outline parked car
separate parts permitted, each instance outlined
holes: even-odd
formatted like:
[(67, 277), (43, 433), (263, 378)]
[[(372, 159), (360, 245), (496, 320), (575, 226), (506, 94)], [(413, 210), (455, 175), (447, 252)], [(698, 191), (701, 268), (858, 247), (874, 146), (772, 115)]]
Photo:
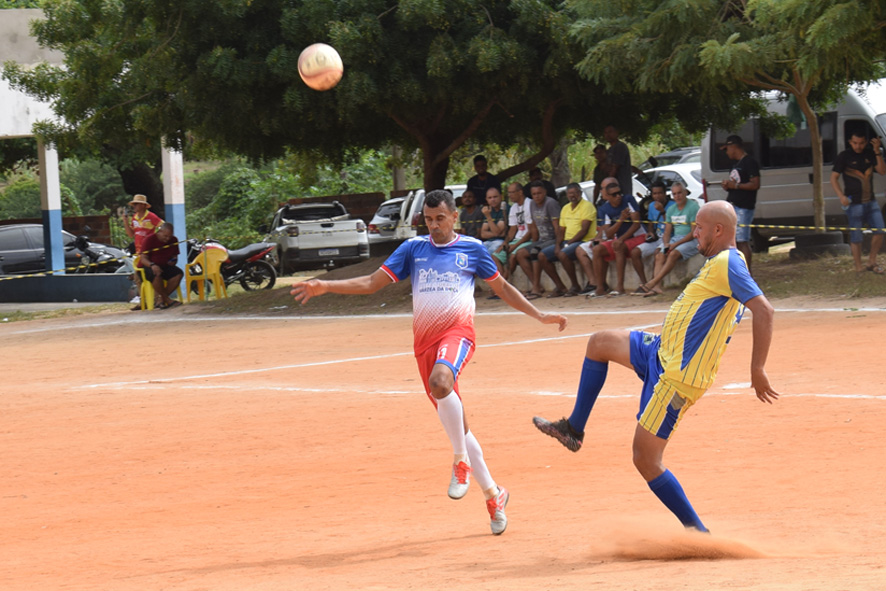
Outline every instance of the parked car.
[(368, 233), (368, 238), (370, 245), (394, 240), (396, 227), (401, 215), (401, 208), (404, 198), (392, 198), (382, 203), (377, 210), (370, 222), (367, 229)]
[(335, 201), (329, 203), (308, 203), (296, 205), (287, 204), (280, 208), (275, 215), (265, 241), (275, 243), (277, 248), (278, 273), (284, 274), (299, 270), (328, 268), (355, 263), (369, 258), (369, 244), (366, 225), (362, 220), (352, 218), (342, 203)]
[[(46, 271), (46, 263), (43, 226), (39, 224), (16, 224), (0, 226), (0, 274), (15, 275), (42, 272)], [(83, 252), (75, 246), (76, 237), (68, 232), (62, 230), (62, 238), (64, 246), (65, 258), (64, 267), (69, 268), (76, 267), (80, 264)], [(89, 243), (94, 244), (115, 258), (127, 256), (122, 250), (112, 246), (95, 243)]]
[(642, 182), (648, 188), (654, 181), (661, 180), (670, 191), (670, 185), (676, 181), (682, 182), (689, 192), (689, 198), (694, 199), (702, 203), (707, 201), (705, 189), (702, 180), (701, 165), (696, 163), (680, 163), (649, 169), (635, 176), (635, 180)]
[(673, 164), (692, 163), (701, 164), (701, 146), (690, 146), (675, 149), (649, 158), (638, 166), (641, 171)]

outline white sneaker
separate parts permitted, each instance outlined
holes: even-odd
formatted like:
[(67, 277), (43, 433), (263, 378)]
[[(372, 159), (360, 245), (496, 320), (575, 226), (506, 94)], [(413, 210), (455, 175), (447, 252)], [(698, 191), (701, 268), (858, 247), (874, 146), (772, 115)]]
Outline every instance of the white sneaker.
[(455, 500), (463, 498), (468, 491), (472, 469), (466, 462), (461, 461), (453, 465), (452, 476), (448, 490), (448, 496)]
[(509, 493), (507, 489), (499, 486), (499, 494), (492, 498), (486, 501), (487, 509), (491, 518), (491, 530), (494, 535), (499, 535), (503, 533), (507, 527), (507, 518), (505, 512), (505, 508), (509, 499)]
[(140, 297), (141, 296), (137, 295), (131, 299), (129, 303), (134, 305), (136, 304), (140, 304)]

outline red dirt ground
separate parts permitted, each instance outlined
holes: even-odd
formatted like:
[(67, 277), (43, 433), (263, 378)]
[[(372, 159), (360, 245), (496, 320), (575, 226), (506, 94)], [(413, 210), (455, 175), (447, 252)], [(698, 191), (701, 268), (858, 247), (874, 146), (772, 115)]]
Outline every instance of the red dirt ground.
[[(476, 486), (458, 503), (446, 497), (451, 451), (430, 403), (425, 399), (411, 353), (410, 319), (404, 316), (357, 318), (205, 318), (177, 311), (139, 315), (114, 314), (0, 325), (0, 341), (7, 367), (2, 407), (0, 589), (167, 590), (482, 589), (515, 591), (545, 589), (780, 589), (817, 590), (886, 588), (886, 476), (883, 469), (886, 404), (882, 348), (886, 311), (780, 311), (768, 374), (784, 397), (772, 407), (758, 402), (747, 385), (751, 337), (747, 320), (736, 331), (715, 385), (682, 422), (665, 457), (713, 535), (687, 535), (636, 474), (629, 455), (640, 381), (629, 371), (614, 366), (592, 417), (583, 449), (575, 455), (531, 427), (533, 414), (557, 419), (571, 410), (587, 333), (606, 327), (658, 327), (664, 307), (602, 314), (570, 312), (570, 326), (562, 335), (523, 316), (483, 314), (476, 319), (480, 346), (460, 382), (468, 414), (494, 477), (511, 490), (508, 530), (500, 537), (491, 536), (482, 495)], [(164, 349), (162, 354), (140, 353), (138, 343)]]

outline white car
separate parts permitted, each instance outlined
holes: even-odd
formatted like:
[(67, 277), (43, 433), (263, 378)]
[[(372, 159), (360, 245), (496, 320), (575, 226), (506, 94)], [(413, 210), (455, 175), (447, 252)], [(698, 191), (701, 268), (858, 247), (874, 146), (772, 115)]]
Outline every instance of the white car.
[(702, 171), (699, 163), (676, 163), (646, 170), (635, 176), (635, 182), (640, 181), (647, 187), (657, 180), (661, 180), (669, 190), (672, 183), (679, 180), (687, 188), (689, 197), (703, 203), (707, 200), (702, 180)]

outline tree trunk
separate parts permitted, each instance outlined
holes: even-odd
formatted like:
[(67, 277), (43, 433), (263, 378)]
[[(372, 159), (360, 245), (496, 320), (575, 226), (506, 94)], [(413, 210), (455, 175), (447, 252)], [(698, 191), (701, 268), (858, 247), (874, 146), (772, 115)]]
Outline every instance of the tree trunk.
[(406, 189), (405, 171), (402, 165), (402, 156), (403, 152), (401, 147), (397, 145), (391, 145), (392, 163), (392, 171), (393, 191), (401, 191)]
[(163, 210), (164, 200), (162, 183), (156, 168), (152, 167), (145, 163), (141, 163), (127, 169), (118, 169), (124, 189), (128, 195), (144, 194), (152, 207), (152, 211), (165, 219)]
[(426, 191), (444, 188), (450, 160), (449, 155), (441, 156), (447, 149), (451, 141), (444, 138), (433, 138), (426, 141), (422, 142), (423, 166), (423, 184)]
[(805, 116), (809, 127), (812, 152), (813, 170), (813, 190), (814, 224), (817, 232), (825, 232), (825, 206), (823, 197), (822, 178), (823, 156), (822, 152), (821, 135), (817, 115), (809, 103), (807, 95), (796, 96), (798, 105)]
[(571, 180), (571, 171), (568, 158), (568, 149), (572, 142), (566, 138), (562, 138), (557, 147), (548, 157), (552, 167), (551, 180), (555, 187), (566, 186)]

